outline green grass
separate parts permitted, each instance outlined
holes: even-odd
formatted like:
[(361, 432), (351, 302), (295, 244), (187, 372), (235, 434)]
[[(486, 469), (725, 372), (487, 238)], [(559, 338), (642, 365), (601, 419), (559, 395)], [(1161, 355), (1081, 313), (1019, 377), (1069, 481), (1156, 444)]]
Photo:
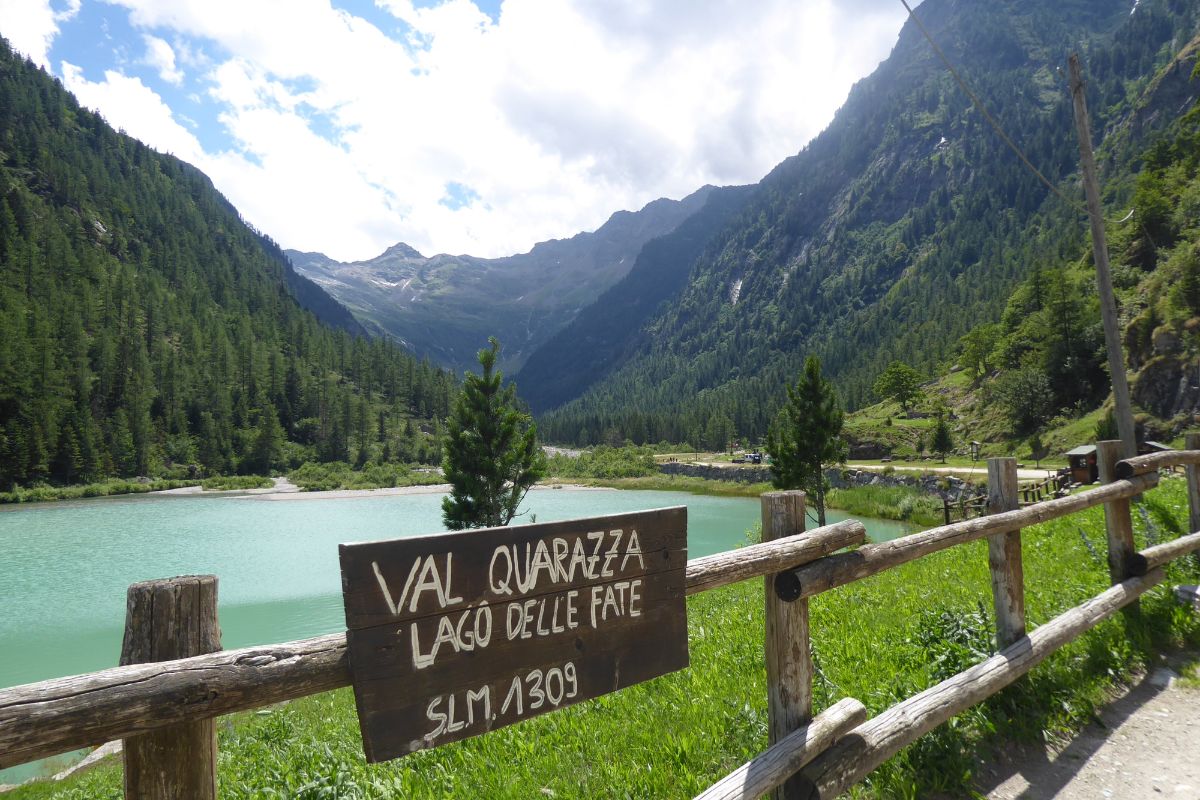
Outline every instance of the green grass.
[(97, 497), (125, 494), (144, 493), (196, 485), (199, 480), (176, 480), (160, 479), (143, 482), (120, 479), (111, 479), (102, 482), (62, 487), (46, 486), (37, 486), (26, 488), (18, 487), (9, 492), (0, 492), (0, 504), (36, 502)]
[(657, 474), (642, 477), (620, 478), (583, 478), (573, 481), (583, 485), (632, 490), (676, 491), (702, 495), (745, 497), (758, 497), (764, 492), (774, 490), (768, 482), (750, 484), (726, 481), (714, 480), (690, 476)]
[[(481, 737), (372, 767), (363, 759), (351, 692), (344, 690), (306, 698), (261, 714), (247, 714), (221, 724), (219, 770), (222, 797), (367, 798), (691, 797), (767, 746), (767, 724), (763, 648), (762, 581), (752, 580), (688, 600), (691, 666), (684, 671)], [(818, 711), (845, 696), (861, 699), (873, 715), (987, 656), (993, 650), (987, 544), (978, 540), (821, 595), (810, 601), (813, 644), (819, 672), (813, 688)], [(1198, 580), (1195, 562), (1171, 564), (1167, 584), (1144, 595), (1137, 620), (1120, 614), (1062, 649), (1014, 686), (931, 733), (874, 772), (853, 796), (879, 798), (966, 796), (979, 760), (1003, 749), (1010, 740), (1037, 742), (1062, 738), (1086, 723), (1115, 687), (1168, 648), (1200, 646), (1200, 616), (1174, 603), (1169, 584)], [(1093, 596), (1108, 586), (1102, 509), (1095, 509), (1023, 531), (1028, 620), (1032, 628)], [(119, 798), (119, 769), (104, 767), (58, 786), (34, 785), (16, 791), (10, 798)], [(1160, 537), (1182, 533), (1187, 511), (1183, 481), (1169, 481), (1146, 496), (1146, 507)], [(1141, 513), (1133, 513), (1139, 547), (1149, 539)]]
[(238, 475), (236, 476), (220, 476), (204, 480), (201, 485), (204, 490), (243, 490), (273, 487), (274, 483), (271, 478), (262, 476), (248, 476)]
[(307, 462), (290, 473), (287, 477), (304, 491), (355, 490), (369, 490), (405, 486), (438, 484), (444, 481), (440, 472), (420, 472), (401, 464), (390, 463), (365, 465), (362, 469), (357, 469), (344, 462), (331, 462), (327, 463)]
[(827, 496), (827, 506), (848, 512), (852, 515), (913, 522), (931, 527), (941, 525), (944, 521), (943, 505), (940, 498), (926, 494), (914, 488), (903, 486), (887, 486), (874, 485), (842, 489), (832, 489)]

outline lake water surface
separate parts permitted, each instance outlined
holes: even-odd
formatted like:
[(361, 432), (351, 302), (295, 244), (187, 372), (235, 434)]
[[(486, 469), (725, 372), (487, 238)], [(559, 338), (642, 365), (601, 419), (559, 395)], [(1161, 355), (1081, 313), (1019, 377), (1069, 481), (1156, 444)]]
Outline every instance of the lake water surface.
[[(219, 613), (224, 648), (274, 643), (344, 630), (337, 545), (344, 542), (404, 537), (442, 531), (439, 493), (372, 497), (271, 499), (267, 496), (198, 496), (144, 495), (2, 508), (0, 517), (0, 688), (115, 666), (119, 657), (124, 621), (126, 588), (133, 582), (184, 574), (216, 574), (219, 578)], [(760, 519), (758, 499), (702, 496), (675, 492), (541, 489), (530, 492), (524, 505), (541, 522), (681, 505), (687, 505), (689, 558), (735, 548)], [(872, 540), (891, 539), (906, 532), (901, 523), (865, 520)], [(21, 778), (14, 770), (0, 771), (0, 783)], [(846, 518), (831, 511), (829, 522)]]

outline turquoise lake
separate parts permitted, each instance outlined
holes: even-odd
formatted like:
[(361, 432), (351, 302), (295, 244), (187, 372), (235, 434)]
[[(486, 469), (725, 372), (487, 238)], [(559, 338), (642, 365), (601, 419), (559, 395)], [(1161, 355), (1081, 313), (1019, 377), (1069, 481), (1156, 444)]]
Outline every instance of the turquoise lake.
[[(219, 578), (219, 613), (225, 649), (315, 636), (344, 629), (337, 547), (342, 542), (404, 537), (442, 531), (439, 493), (335, 499), (302, 495), (230, 496), (144, 495), (2, 508), (0, 516), (0, 688), (115, 666), (120, 652), (127, 585), (138, 581), (184, 574), (216, 574)], [(759, 521), (758, 499), (701, 496), (674, 492), (540, 489), (530, 492), (523, 507), (542, 522), (680, 505), (687, 505), (689, 558), (734, 548)], [(865, 520), (872, 540), (891, 539), (907, 531), (901, 523)], [(15, 770), (0, 771), (0, 783), (20, 779)], [(831, 511), (829, 522), (846, 518)]]

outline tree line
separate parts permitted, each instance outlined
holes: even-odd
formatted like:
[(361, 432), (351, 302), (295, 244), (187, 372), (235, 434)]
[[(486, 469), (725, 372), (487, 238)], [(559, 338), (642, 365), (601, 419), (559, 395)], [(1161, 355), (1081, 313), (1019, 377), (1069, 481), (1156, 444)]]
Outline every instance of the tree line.
[(105, 477), (194, 473), (262, 472), (307, 460), (363, 462), (373, 460), (438, 462), (437, 435), (457, 386), (453, 376), (383, 340), (370, 340), (322, 325), (299, 305), (289, 283), (292, 268), (276, 244), (246, 225), (200, 171), (112, 130), (100, 116), (84, 109), (52, 78), (4, 45), (0, 45), (0, 425), (0, 487), (41, 482), (74, 483)]

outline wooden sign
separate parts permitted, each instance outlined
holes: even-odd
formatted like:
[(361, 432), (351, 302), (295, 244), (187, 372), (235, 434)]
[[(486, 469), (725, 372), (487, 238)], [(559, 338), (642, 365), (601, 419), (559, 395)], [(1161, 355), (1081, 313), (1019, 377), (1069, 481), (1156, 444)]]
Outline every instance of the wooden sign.
[(483, 733), (684, 668), (689, 665), (684, 584), (686, 561), (686, 507), (678, 507), (589, 519), (459, 532), (339, 546), (351, 674), (367, 760), (376, 762)]

